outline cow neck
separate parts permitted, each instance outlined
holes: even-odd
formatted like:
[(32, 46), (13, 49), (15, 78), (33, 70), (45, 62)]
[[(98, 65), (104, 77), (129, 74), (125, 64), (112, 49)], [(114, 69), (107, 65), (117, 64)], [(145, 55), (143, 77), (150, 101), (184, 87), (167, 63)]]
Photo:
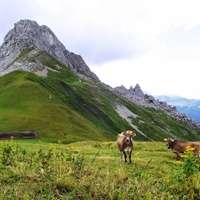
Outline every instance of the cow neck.
[(174, 141), (170, 143), (169, 147), (172, 149), (174, 146), (177, 140), (174, 140)]

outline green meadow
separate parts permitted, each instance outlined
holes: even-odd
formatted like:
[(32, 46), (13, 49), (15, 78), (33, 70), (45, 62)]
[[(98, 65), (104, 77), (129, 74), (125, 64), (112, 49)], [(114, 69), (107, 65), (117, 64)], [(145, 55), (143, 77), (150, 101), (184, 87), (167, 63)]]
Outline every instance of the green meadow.
[(194, 158), (189, 150), (178, 162), (175, 158), (175, 155), (165, 146), (165, 142), (144, 142), (134, 141), (134, 150), (132, 156), (132, 163), (125, 163), (120, 159), (120, 155), (115, 142), (104, 142), (86, 141), (73, 143), (65, 145), (57, 141), (57, 143), (50, 143), (36, 139), (31, 140), (17, 140), (13, 139), (0, 141), (0, 149), (2, 153), (0, 155), (0, 185), (0, 199), (60, 199), (69, 199), (73, 200), (78, 199), (116, 199), (124, 200), (131, 199), (154, 199), (173, 200), (186, 199), (191, 200), (200, 198), (200, 159)]

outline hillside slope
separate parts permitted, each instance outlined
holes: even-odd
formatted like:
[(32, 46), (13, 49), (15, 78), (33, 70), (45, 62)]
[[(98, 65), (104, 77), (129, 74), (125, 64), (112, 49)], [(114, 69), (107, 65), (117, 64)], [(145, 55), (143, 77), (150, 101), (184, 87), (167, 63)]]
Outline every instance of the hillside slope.
[[(116, 139), (116, 135), (122, 131), (129, 129), (135, 130), (137, 134), (136, 140), (163, 140), (164, 137), (174, 137), (193, 140), (198, 139), (198, 133), (184, 125), (177, 122), (162, 112), (151, 109), (146, 109), (142, 108), (113, 92), (100, 83), (90, 79), (82, 79), (75, 74), (70, 68), (63, 67), (57, 72), (49, 71), (47, 77), (42, 77), (32, 73), (23, 71), (15, 71), (0, 77), (0, 131), (20, 131), (29, 130), (36, 131), (41, 139), (52, 141), (61, 141), (65, 143), (73, 142), (81, 140), (88, 140), (107, 141)], [(48, 96), (52, 97), (51, 101)]]
[[(42, 86), (42, 81), (34, 75), (26, 72), (20, 72), (16, 71), (16, 72), (11, 73), (0, 79), (0, 84), (3, 88), (1, 86), (0, 93), (0, 120), (1, 122), (0, 127), (1, 131), (15, 131), (32, 130), (38, 132), (41, 138), (50, 138), (56, 140), (63, 139), (69, 141), (76, 141), (79, 139), (87, 139), (87, 132), (94, 132), (97, 136), (97, 140), (102, 140), (109, 137), (109, 136), (101, 134), (101, 131), (97, 132), (95, 127), (91, 124), (89, 125), (87, 120), (75, 112), (66, 105), (61, 102), (51, 91), (52, 88), (48, 89)], [(52, 101), (49, 100), (49, 95), (52, 95), (53, 97)], [(35, 82), (35, 78), (41, 81), (41, 83)], [(89, 139), (96, 139), (92, 134)], [(47, 84), (45, 84), (46, 87), (51, 87)]]

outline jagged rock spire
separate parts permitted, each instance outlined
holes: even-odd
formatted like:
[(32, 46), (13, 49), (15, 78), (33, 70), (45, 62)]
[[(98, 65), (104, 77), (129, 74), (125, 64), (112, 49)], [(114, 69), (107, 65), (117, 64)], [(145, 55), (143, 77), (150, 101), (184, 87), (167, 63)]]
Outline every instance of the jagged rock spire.
[(127, 89), (122, 85), (118, 87), (115, 87), (114, 90), (120, 94), (127, 97), (128, 98), (142, 98), (142, 99), (144, 98), (144, 94), (142, 90), (139, 85), (140, 84), (135, 84), (137, 85), (133, 88), (134, 87), (130, 86), (130, 89)]
[(133, 88), (131, 85), (129, 90), (130, 92), (130, 94), (135, 95), (141, 98), (144, 98), (144, 94), (142, 90), (139, 85), (140, 84), (135, 84), (137, 85)]

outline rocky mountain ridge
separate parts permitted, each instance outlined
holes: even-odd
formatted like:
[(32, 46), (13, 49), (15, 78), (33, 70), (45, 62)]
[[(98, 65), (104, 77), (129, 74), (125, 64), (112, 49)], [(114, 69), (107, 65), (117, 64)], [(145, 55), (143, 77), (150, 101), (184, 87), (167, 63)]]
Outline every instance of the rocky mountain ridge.
[(31, 68), (26, 68), (28, 64), (24, 65), (21, 63), (14, 63), (15, 59), (19, 56), (22, 50), (27, 49), (33, 49), (35, 55), (37, 52), (42, 50), (48, 53), (56, 59), (65, 65), (68, 66), (76, 72), (96, 80), (99, 81), (98, 77), (92, 72), (90, 70), (81, 56), (73, 53), (67, 50), (63, 44), (59, 41), (55, 35), (51, 30), (51, 29), (44, 25), (40, 26), (34, 21), (28, 20), (21, 20), (14, 24), (14, 28), (8, 32), (4, 39), (2, 46), (0, 48), (0, 64), (1, 62), (0, 71), (0, 75), (3, 75), (12, 71), (16, 69), (31, 71)]
[(170, 116), (180, 123), (184, 123), (186, 124), (193, 129), (199, 132), (200, 132), (200, 123), (192, 119), (187, 117), (186, 114), (184, 114), (178, 111), (176, 107), (172, 105), (170, 105), (165, 101), (161, 101), (157, 99), (155, 99), (152, 95), (144, 94), (142, 90), (139, 85), (140, 84), (135, 84), (137, 85), (133, 88), (131, 85), (130, 89), (126, 89), (123, 85), (118, 87), (116, 87), (115, 86), (114, 91), (121, 95), (140, 106), (144, 107), (145, 108), (152, 108), (156, 110), (160, 110), (162, 111), (169, 116)]

